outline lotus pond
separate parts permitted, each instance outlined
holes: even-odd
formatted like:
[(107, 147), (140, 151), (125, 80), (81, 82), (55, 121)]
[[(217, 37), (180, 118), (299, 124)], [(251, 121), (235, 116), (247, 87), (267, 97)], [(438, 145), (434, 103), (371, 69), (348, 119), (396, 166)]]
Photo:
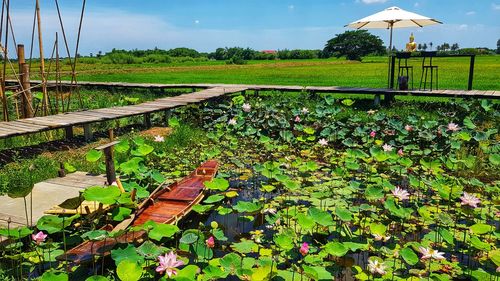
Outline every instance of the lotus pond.
[[(44, 280), (406, 280), (498, 280), (500, 275), (500, 196), (500, 104), (489, 101), (455, 101), (428, 103), (397, 102), (386, 108), (373, 108), (364, 100), (337, 99), (329, 95), (263, 93), (232, 96), (201, 105), (177, 109), (168, 122), (175, 132), (186, 124), (205, 133), (194, 136), (194, 145), (165, 151), (169, 136), (124, 138), (115, 148), (116, 166), (124, 185), (124, 193), (114, 186), (87, 189), (81, 197), (112, 207), (93, 216), (44, 216), (34, 228), (10, 226), (0, 231), (5, 240), (1, 243), (1, 280), (39, 279)], [(115, 225), (128, 218), (140, 202), (161, 183), (181, 179), (207, 159), (216, 159), (221, 164), (217, 178), (205, 184), (207, 190), (204, 202), (194, 207), (193, 212), (176, 225), (146, 223), (147, 239), (139, 244), (122, 244), (114, 248), (109, 257), (94, 256), (92, 262), (76, 266), (55, 258), (84, 240), (97, 241), (120, 234), (100, 229), (107, 224)], [(103, 169), (103, 155), (92, 149), (87, 155), (88, 161)], [(65, 164), (68, 173), (73, 170), (70, 162)]]

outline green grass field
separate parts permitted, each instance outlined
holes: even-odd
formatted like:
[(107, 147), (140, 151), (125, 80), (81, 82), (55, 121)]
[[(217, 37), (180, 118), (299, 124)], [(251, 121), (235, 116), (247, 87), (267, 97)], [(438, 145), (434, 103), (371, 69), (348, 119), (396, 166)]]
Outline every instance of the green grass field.
[[(197, 63), (167, 64), (118, 65), (106, 64), (78, 64), (79, 81), (101, 81), (151, 83), (226, 83), (249, 84), (264, 84), (314, 86), (334, 86), (373, 87), (382, 88), (387, 86), (387, 57), (367, 57), (361, 62), (356, 62), (339, 59), (292, 60), (280, 61), (251, 61), (245, 65), (227, 65), (222, 61), (213, 61)], [(467, 89), (469, 66), (469, 58), (438, 58), (434, 61), (439, 67), (439, 89)], [(474, 81), (473, 88), (477, 90), (500, 90), (499, 78), (500, 62), (500, 56), (478, 56), (476, 59)], [(414, 81), (417, 88), (420, 81), (420, 59), (411, 59), (410, 64), (414, 66)]]

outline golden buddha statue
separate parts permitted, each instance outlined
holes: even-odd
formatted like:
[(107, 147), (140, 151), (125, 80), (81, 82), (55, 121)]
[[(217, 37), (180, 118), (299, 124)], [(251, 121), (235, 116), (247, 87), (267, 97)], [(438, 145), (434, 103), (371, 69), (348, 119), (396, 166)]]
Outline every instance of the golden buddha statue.
[(417, 44), (418, 43), (414, 42), (414, 36), (412, 32), (411, 35), (409, 39), (410, 39), (410, 42), (406, 44), (406, 51), (409, 52), (413, 52), (417, 50)]

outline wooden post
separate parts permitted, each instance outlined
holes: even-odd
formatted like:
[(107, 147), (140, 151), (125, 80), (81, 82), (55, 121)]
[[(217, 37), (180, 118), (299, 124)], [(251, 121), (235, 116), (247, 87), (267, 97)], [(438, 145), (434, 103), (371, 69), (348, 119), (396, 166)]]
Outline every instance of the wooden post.
[(151, 128), (152, 124), (151, 123), (151, 114), (149, 113), (145, 113), (144, 116), (144, 124), (146, 128)]
[(470, 62), (469, 76), (468, 85), (468, 89), (469, 91), (472, 90), (473, 81), (474, 71), (475, 59), (475, 55), (471, 55)]
[(376, 94), (374, 100), (374, 106), (379, 106), (380, 104), (381, 98), (380, 94)]
[(30, 89), (31, 85), (30, 80), (29, 68), (29, 64), (25, 63), (23, 63), (21, 67), (21, 81), (23, 93), (21, 96), (23, 117), (26, 118), (31, 118), (34, 116), (32, 98), (32, 93)]
[(164, 113), (164, 121), (166, 126), (168, 126), (168, 121), (170, 118), (172, 113), (171, 110), (165, 110)]
[(23, 92), (21, 96), (21, 109), (23, 118), (29, 118), (33, 117), (32, 94), (30, 88), (31, 88), (29, 72), (29, 66), (25, 60), (25, 49), (24, 45), (20, 44), (17, 47), (18, 60), (19, 70), (20, 76), (21, 88)]
[(90, 142), (88, 141), (92, 140), (93, 136), (92, 135), (92, 131), (91, 124), (85, 124), (83, 125), (84, 131), (84, 138), (86, 142)]
[(72, 139), (74, 137), (73, 126), (67, 126), (69, 127), (65, 127), (65, 136), (66, 140)]
[(390, 75), (390, 83), (389, 87), (390, 89), (394, 89), (394, 85), (395, 81), (394, 76), (395, 70), (395, 66), (396, 56), (391, 56)]
[(116, 182), (116, 173), (114, 164), (113, 153), (113, 146), (119, 143), (119, 141), (115, 141), (110, 143), (96, 148), (96, 150), (101, 150), (103, 151), (105, 156), (106, 172), (106, 176), (108, 185), (110, 185), (114, 182)]
[(40, 7), (39, 0), (36, 0), (36, 14), (38, 26), (38, 30), (40, 58), (40, 68), (41, 72), (42, 88), (43, 97), (42, 106), (42, 112), (44, 116), (48, 116), (48, 105), (49, 107), (48, 100), (47, 89), (45, 71), (45, 66), (44, 55), (43, 46), (42, 31), (41, 20)]

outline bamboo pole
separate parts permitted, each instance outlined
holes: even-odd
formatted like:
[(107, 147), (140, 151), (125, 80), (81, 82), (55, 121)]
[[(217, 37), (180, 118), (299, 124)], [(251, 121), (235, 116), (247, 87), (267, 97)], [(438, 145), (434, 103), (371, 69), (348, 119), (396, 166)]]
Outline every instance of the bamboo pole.
[(56, 52), (56, 73), (55, 75), (56, 85), (55, 89), (56, 93), (56, 114), (60, 113), (59, 112), (59, 97), (61, 98), (62, 108), (63, 113), (64, 111), (64, 102), (62, 96), (62, 91), (60, 91), (60, 81), (61, 81), (60, 64), (59, 50), (58, 43), (59, 45), (58, 38), (58, 33), (56, 32), (55, 50)]
[(42, 31), (42, 27), (39, 0), (36, 0), (36, 12), (37, 16), (38, 34), (39, 40), (40, 62), (41, 75), (42, 85), (42, 91), (43, 95), (42, 108), (42, 114), (45, 116), (49, 115), (48, 114), (48, 98), (46, 82), (45, 69), (45, 64), (43, 46)]
[[(7, 98), (5, 92), (5, 82), (6, 72), (7, 58), (8, 52), (7, 54), (8, 32), (8, 20), (6, 20), (6, 24), (5, 33), (6, 33), (5, 40), (5, 46), (3, 50), (4, 60), (2, 78), (0, 89), (0, 95), (2, 100), (3, 118), (4, 121), (9, 121), (9, 116), (7, 102)], [(7, 19), (9, 16), (9, 0), (4, 0), (2, 3), (2, 9), (1, 24), (0, 31), (1, 33), (3, 29), (4, 11), (5, 9), (7, 14)]]
[(22, 118), (29, 118), (33, 117), (32, 97), (30, 80), (29, 71), (29, 66), (25, 60), (25, 48), (23, 44), (19, 44), (17, 48), (19, 69), (21, 84), (22, 91), (21, 98)]

